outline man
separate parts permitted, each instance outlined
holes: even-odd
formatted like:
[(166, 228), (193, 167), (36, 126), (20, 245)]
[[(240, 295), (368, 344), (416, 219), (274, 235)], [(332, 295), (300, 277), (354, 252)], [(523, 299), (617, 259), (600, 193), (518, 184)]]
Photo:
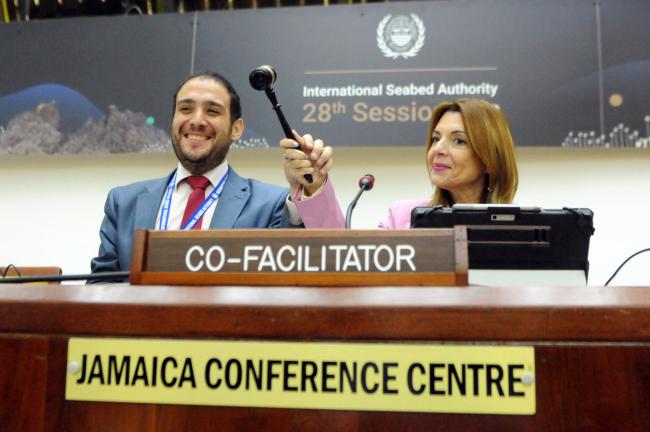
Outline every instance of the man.
[[(99, 255), (91, 261), (91, 272), (124, 271), (129, 270), (134, 229), (141, 228), (164, 230), (299, 227), (304, 226), (300, 213), (288, 197), (289, 189), (240, 177), (227, 163), (226, 156), (232, 142), (241, 137), (244, 127), (238, 94), (228, 80), (216, 73), (208, 72), (191, 76), (180, 85), (174, 97), (174, 112), (171, 131), (173, 149), (179, 161), (177, 168), (167, 177), (140, 182), (112, 189), (109, 193), (105, 206), (105, 216), (101, 226)], [(326, 181), (328, 172), (332, 167), (331, 148), (324, 146), (322, 140), (314, 140), (308, 135), (301, 137), (296, 134), (296, 142), (290, 145), (295, 149), (289, 158), (285, 152), (285, 172), (292, 191), (298, 190), (302, 176), (312, 174), (314, 182), (302, 185), (302, 197), (317, 194)]]

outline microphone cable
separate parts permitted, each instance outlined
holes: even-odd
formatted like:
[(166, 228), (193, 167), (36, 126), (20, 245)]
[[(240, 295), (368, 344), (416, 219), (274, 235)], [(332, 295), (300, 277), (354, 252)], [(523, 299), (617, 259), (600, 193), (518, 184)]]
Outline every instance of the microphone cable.
[(50, 275), (30, 276), (8, 277), (4, 277), (0, 280), (0, 284), (5, 284), (14, 283), (12, 284), (39, 282), (55, 282), (68, 281), (89, 280), (98, 281), (107, 280), (109, 281), (119, 279), (128, 279), (130, 275), (130, 271), (116, 271), (112, 272), (102, 272), (86, 274), (66, 275)]
[(5, 268), (1, 276), (1, 280), (2, 279), (6, 278), (7, 274), (12, 267), (16, 273), (17, 276), (19, 277), (23, 276), (22, 275), (18, 268), (13, 264), (8, 264)]
[(604, 286), (608, 286), (609, 284), (614, 278), (626, 263), (636, 256), (642, 253), (650, 251), (650, 248), (646, 248), (636, 252), (623, 261), (623, 263), (621, 264), (607, 281), (604, 285)]

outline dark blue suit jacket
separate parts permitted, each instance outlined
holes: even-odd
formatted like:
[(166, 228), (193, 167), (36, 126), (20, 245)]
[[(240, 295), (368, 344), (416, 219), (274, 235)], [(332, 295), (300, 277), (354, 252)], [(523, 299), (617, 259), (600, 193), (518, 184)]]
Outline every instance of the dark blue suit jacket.
[[(100, 230), (101, 243), (98, 256), (91, 261), (91, 272), (126, 271), (130, 269), (132, 242), (134, 230), (138, 228), (154, 229), (155, 222), (165, 189), (173, 173), (168, 176), (158, 179), (139, 182), (115, 188), (109, 192), (104, 209), (105, 214)], [(213, 229), (248, 228), (269, 228), (290, 227), (285, 204), (289, 189), (240, 177), (232, 168), (216, 207), (210, 226)]]

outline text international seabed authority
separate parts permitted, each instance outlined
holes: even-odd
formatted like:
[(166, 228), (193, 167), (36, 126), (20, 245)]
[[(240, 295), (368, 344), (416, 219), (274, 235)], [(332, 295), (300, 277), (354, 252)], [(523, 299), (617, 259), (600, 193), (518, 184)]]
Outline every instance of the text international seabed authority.
[(400, 85), (392, 83), (383, 84), (383, 83), (371, 86), (361, 86), (354, 84), (343, 86), (332, 87), (314, 86), (303, 86), (303, 98), (353, 97), (390, 96), (482, 96), (494, 98), (497, 94), (499, 85), (487, 82), (483, 82), (476, 84), (468, 84), (464, 82), (458, 82), (453, 84), (441, 83), (432, 83), (425, 85), (419, 85), (412, 83), (405, 85)]

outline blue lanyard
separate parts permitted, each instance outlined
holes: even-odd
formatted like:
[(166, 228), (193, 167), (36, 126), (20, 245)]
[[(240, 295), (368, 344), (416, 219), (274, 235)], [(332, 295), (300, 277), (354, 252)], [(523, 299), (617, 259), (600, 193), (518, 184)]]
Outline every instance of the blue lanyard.
[[(221, 194), (229, 174), (230, 168), (229, 166), (227, 171), (212, 192), (197, 209), (191, 216), (184, 226), (181, 227), (181, 230), (191, 230), (206, 212), (217, 200)], [(177, 172), (175, 172), (166, 189), (162, 207), (158, 230), (167, 230), (172, 196), (175, 188), (176, 182)]]

